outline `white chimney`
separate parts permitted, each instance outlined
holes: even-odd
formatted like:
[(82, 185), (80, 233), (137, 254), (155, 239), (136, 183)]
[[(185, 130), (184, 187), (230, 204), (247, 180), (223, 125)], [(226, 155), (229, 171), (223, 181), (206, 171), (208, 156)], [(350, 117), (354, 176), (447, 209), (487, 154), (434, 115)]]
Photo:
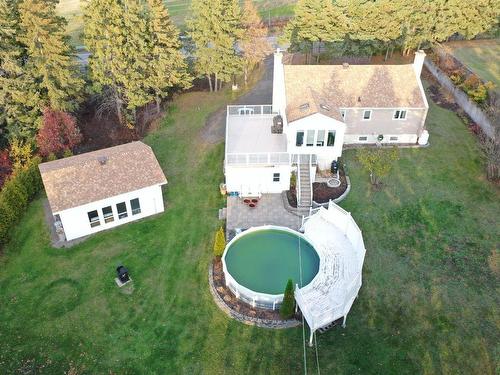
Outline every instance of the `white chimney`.
[(425, 53), (423, 50), (419, 50), (415, 52), (415, 58), (413, 63), (413, 67), (417, 77), (418, 78), (420, 77), (424, 62), (426, 54)]
[(283, 54), (279, 47), (274, 54), (273, 77), (273, 89), (272, 106), (273, 112), (279, 113), (283, 115), (286, 103), (285, 92), (284, 77), (283, 58)]

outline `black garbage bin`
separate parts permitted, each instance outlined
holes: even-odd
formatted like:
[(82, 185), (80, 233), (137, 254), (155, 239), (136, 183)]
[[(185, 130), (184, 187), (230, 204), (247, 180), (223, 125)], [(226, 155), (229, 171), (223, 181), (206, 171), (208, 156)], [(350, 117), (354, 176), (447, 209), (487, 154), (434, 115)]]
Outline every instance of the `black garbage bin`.
[(331, 172), (333, 173), (337, 173), (339, 169), (339, 165), (338, 161), (332, 161), (331, 166)]
[(118, 279), (123, 283), (125, 283), (129, 281), (130, 280), (127, 268), (126, 269), (123, 265), (121, 265), (116, 268)]

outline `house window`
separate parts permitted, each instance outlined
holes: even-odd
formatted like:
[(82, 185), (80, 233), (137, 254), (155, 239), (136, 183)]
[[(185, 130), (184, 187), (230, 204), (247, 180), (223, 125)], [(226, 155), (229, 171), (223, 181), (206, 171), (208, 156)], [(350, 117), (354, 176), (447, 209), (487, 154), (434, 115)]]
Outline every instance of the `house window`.
[(327, 146), (331, 147), (334, 146), (335, 140), (335, 131), (328, 131), (327, 144)]
[(346, 117), (346, 111), (345, 109), (341, 109), (340, 111), (342, 119), (345, 121)]
[(318, 130), (317, 137), (316, 146), (324, 146), (325, 130)]
[(390, 139), (390, 141), (397, 141), (398, 139), (398, 137), (396, 136), (391, 136)]
[(100, 225), (100, 222), (97, 210), (92, 211), (88, 212), (88, 217), (90, 224), (91, 227), (96, 227)]
[(280, 173), (273, 173), (273, 182), (279, 182), (280, 180)]
[(301, 146), (303, 145), (304, 137), (304, 132), (302, 131), (297, 131), (296, 136), (296, 146), (300, 147)]
[(314, 146), (314, 142), (315, 130), (308, 130), (307, 133), (306, 146)]
[(119, 219), (122, 219), (127, 217), (128, 215), (126, 206), (125, 202), (121, 202), (116, 205), (117, 210)]
[(406, 115), (407, 111), (405, 110), (395, 110), (394, 112), (393, 119), (398, 120), (404, 120), (406, 119)]
[(362, 136), (357, 139), (360, 141), (367, 141), (367, 136)]
[(371, 118), (372, 111), (370, 110), (364, 110), (363, 115), (363, 120), (370, 120)]
[(102, 209), (104, 220), (105, 223), (113, 222), (114, 220), (114, 218), (111, 206), (107, 206)]
[(139, 199), (137, 198), (130, 200), (132, 215), (135, 215), (141, 213), (141, 209)]

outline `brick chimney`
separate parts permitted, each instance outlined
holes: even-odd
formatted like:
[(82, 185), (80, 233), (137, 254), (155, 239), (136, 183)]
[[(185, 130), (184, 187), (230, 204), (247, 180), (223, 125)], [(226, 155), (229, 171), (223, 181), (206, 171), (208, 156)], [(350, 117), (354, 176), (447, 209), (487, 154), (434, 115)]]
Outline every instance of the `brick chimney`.
[(424, 62), (426, 55), (424, 51), (423, 50), (419, 50), (415, 52), (415, 58), (413, 63), (413, 67), (417, 77), (419, 78), (420, 77)]

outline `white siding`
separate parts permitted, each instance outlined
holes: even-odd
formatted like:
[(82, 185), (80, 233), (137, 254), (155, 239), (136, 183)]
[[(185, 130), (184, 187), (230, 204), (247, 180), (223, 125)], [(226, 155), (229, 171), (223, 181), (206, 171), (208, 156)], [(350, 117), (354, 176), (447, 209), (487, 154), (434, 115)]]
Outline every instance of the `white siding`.
[[(226, 166), (225, 170), (226, 184), (227, 192), (237, 192), (243, 195), (250, 196), (265, 193), (278, 193), (289, 189), (291, 169), (290, 165), (266, 166)], [(280, 173), (280, 182), (273, 181), (273, 173)]]
[[(65, 233), (67, 240), (70, 240), (111, 228), (143, 218), (164, 211), (162, 192), (161, 185), (154, 186), (131, 192), (112, 197), (73, 208), (58, 212), (53, 214), (59, 214)], [(92, 228), (89, 223), (88, 212), (97, 210), (99, 215), (100, 225)], [(111, 206), (113, 211), (114, 221), (109, 223), (104, 223), (102, 208)], [(121, 219), (118, 218), (116, 203), (126, 202), (128, 217)], [(141, 213), (132, 216), (130, 200), (139, 198)]]
[[(342, 147), (344, 142), (345, 124), (330, 117), (319, 114), (313, 114), (302, 119), (289, 123), (286, 128), (287, 138), (287, 151), (291, 154), (317, 154), (318, 165), (321, 169), (328, 168), (332, 161), (341, 156), (342, 152)], [(328, 130), (335, 130), (335, 142), (333, 147), (326, 146)], [(306, 146), (307, 134), (307, 130), (315, 130), (314, 146)], [(302, 146), (296, 147), (296, 137), (297, 131), (304, 131), (304, 142)], [(317, 146), (318, 134), (319, 130), (325, 130), (325, 141), (324, 146)]]

